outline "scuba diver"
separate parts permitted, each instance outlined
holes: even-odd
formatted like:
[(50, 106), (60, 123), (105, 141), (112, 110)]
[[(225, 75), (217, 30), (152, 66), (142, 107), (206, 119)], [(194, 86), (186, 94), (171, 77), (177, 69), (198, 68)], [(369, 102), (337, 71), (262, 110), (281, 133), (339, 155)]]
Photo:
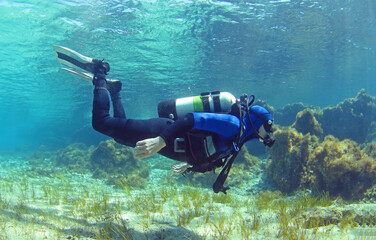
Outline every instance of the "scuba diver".
[[(94, 86), (94, 92), (92, 116), (92, 125), (95, 130), (112, 138), (118, 143), (135, 148), (135, 157), (140, 158), (146, 158), (158, 153), (164, 156), (184, 163), (173, 167), (174, 171), (179, 173), (194, 172), (205, 172), (214, 170), (219, 167), (223, 167), (217, 179), (213, 185), (214, 192), (226, 192), (229, 188), (223, 186), (228, 175), (232, 164), (244, 143), (253, 140), (261, 140), (265, 146), (272, 147), (275, 141), (271, 136), (273, 120), (271, 114), (264, 108), (260, 106), (251, 106), (255, 98), (252, 94), (249, 98), (245, 93), (238, 100), (229, 93), (215, 92), (202, 94), (194, 98), (186, 98), (178, 100), (170, 100), (159, 103), (158, 108), (159, 117), (145, 120), (127, 119), (121, 100), (120, 92), (122, 85), (119, 80), (105, 79), (111, 67), (107, 62), (84, 56), (68, 48), (54, 45), (54, 48), (58, 62), (68, 67), (63, 69), (92, 82)], [(110, 97), (112, 102), (114, 116), (110, 117)]]

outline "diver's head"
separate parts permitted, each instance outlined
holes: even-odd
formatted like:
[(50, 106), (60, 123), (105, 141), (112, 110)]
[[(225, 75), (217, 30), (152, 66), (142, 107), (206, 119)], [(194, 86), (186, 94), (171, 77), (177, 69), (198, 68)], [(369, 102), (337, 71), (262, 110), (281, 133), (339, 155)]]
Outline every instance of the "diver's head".
[[(272, 147), (274, 145), (275, 141), (276, 140), (269, 135), (273, 132), (272, 131), (271, 129), (269, 132), (264, 128), (266, 128), (265, 125), (264, 123), (260, 128), (258, 132), (259, 134), (259, 140), (263, 142), (265, 146)], [(271, 123), (270, 125), (268, 124), (267, 126), (271, 128)]]
[(253, 130), (253, 134), (261, 141), (263, 142), (265, 146), (272, 147), (275, 141), (270, 135), (272, 132), (272, 127), (273, 121), (272, 116), (269, 112), (268, 110), (263, 107), (256, 105), (249, 108), (249, 117), (247, 114), (246, 118), (250, 117), (249, 121), (245, 121), (246, 123), (246, 131), (248, 131)]

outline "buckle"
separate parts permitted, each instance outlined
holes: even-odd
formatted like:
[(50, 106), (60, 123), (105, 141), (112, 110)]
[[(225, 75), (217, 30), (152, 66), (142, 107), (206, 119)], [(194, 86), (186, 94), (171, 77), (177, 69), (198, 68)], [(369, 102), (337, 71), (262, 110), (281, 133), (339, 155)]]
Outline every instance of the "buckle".
[(185, 153), (186, 146), (185, 145), (185, 139), (183, 138), (176, 138), (174, 141), (174, 152), (183, 153)]

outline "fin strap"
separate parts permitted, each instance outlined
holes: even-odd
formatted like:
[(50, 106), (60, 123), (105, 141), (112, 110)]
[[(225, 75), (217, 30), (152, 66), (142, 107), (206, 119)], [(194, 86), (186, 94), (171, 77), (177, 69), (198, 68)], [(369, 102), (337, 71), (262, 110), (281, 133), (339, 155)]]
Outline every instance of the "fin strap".
[(95, 87), (95, 90), (107, 90), (107, 88), (103, 87)]

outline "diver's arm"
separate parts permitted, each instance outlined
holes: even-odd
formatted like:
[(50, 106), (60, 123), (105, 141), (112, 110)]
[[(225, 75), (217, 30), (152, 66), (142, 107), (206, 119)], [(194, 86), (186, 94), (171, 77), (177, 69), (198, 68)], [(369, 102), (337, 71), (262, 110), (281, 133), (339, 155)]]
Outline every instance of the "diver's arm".
[(160, 151), (162, 148), (166, 146), (166, 143), (162, 137), (158, 136), (158, 137), (146, 139), (141, 141), (139, 141), (136, 143), (135, 152), (135, 157), (140, 159), (152, 156), (153, 155)]
[(228, 114), (204, 113), (189, 113), (182, 118), (177, 120), (171, 125), (164, 130), (160, 135), (164, 139), (166, 143), (173, 143), (175, 138), (178, 136), (178, 133), (185, 133), (188, 131), (193, 129), (209, 131), (220, 135), (224, 137), (232, 137), (239, 132), (240, 124), (240, 120), (235, 116)]
[(210, 113), (193, 113), (194, 120), (194, 124), (193, 129), (203, 130), (213, 132), (218, 134), (226, 138), (232, 137), (239, 133), (240, 126), (240, 122), (239, 118), (235, 116), (230, 114)]

